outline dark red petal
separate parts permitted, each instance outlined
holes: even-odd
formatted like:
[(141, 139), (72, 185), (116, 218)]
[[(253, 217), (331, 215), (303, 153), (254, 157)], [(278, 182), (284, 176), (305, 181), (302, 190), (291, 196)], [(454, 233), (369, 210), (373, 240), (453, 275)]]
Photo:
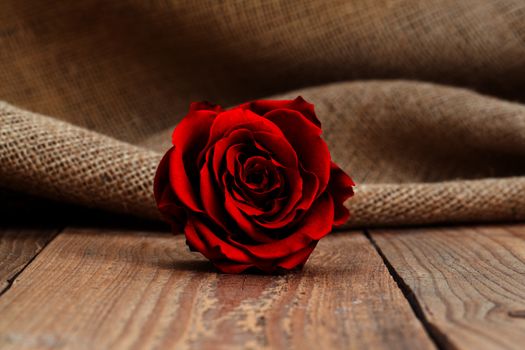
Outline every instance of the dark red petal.
[(172, 146), (164, 155), (161, 160), (156, 170), (156, 173), (154, 179), (154, 196), (157, 204), (160, 200), (166, 187), (169, 186), (169, 161), (171, 154), (174, 151)]
[[(278, 187), (280, 183), (276, 168), (272, 161), (260, 156), (252, 156), (246, 160), (238, 175), (239, 178), (244, 186), (254, 194), (258, 194), (265, 193)], [(260, 174), (261, 177), (259, 182), (250, 182), (250, 176), (254, 174)]]
[(207, 101), (202, 101), (200, 102), (194, 102), (190, 104), (189, 113), (193, 112), (203, 110), (213, 111), (218, 113), (223, 111), (221, 106), (219, 105), (214, 104)]
[(188, 221), (184, 228), (184, 232), (187, 242), (188, 246), (193, 250), (197, 251), (204, 255), (206, 258), (210, 259), (219, 258), (214, 253), (203, 240), (197, 231), (195, 229), (192, 220), (188, 220)]
[(169, 161), (170, 171), (170, 181), (174, 192), (184, 205), (190, 209), (197, 212), (203, 210), (199, 199), (195, 192), (194, 186), (189, 179), (194, 178), (198, 176), (198, 172), (196, 159), (208, 140), (210, 129), (217, 113), (210, 111), (195, 111), (187, 115), (178, 125), (175, 129), (172, 136), (173, 148)]
[[(234, 174), (234, 164), (235, 156), (239, 153), (246, 143), (252, 140), (251, 132), (245, 129), (240, 129), (234, 131), (228, 136), (217, 141), (212, 147), (214, 147), (213, 168), (217, 181), (219, 181), (221, 174), (221, 167), (224, 162), (230, 162), (229, 166), (232, 169), (229, 169), (230, 173)], [(231, 155), (233, 158), (229, 159)]]
[(206, 144), (210, 133), (211, 127), (217, 115), (216, 111), (204, 110), (196, 110), (187, 114), (175, 128), (172, 134), (172, 145), (180, 147), (186, 146), (187, 147), (190, 142), (196, 142), (200, 145)]
[(264, 216), (255, 220), (259, 225), (268, 229), (278, 229), (292, 223), (293, 221), (298, 220), (302, 217), (300, 213), (308, 211), (314, 201), (317, 197), (318, 189), (319, 186), (317, 177), (311, 173), (305, 171), (301, 171), (303, 184), (302, 187), (302, 196), (293, 210), (289, 212), (278, 220), (270, 216)]
[(302, 267), (306, 262), (312, 252), (313, 252), (318, 242), (314, 241), (309, 245), (293, 254), (282, 259), (278, 262), (277, 266), (287, 270), (290, 270), (298, 267)]
[(286, 138), (281, 135), (277, 135), (270, 133), (262, 131), (254, 131), (253, 136), (258, 144), (262, 146), (262, 149), (270, 153), (272, 158), (276, 161), (281, 165), (285, 167), (292, 167), (297, 168), (298, 164), (298, 159), (295, 151), (291, 144)]
[(222, 272), (225, 273), (233, 274), (237, 274), (241, 273), (250, 268), (255, 266), (252, 264), (241, 264), (225, 260), (226, 261), (213, 261), (213, 265)]
[(332, 198), (329, 193), (325, 193), (316, 200), (309, 211), (305, 215), (302, 222), (299, 226), (299, 230), (312, 239), (318, 241), (332, 231), (332, 227), (328, 228), (330, 224), (334, 219), (334, 207)]
[(291, 144), (297, 155), (304, 169), (316, 175), (319, 181), (319, 194), (324, 191), (328, 183), (330, 175), (330, 163), (331, 157), (327, 146), (320, 136), (320, 130), (311, 123), (306, 120), (304, 116), (295, 111), (283, 109), (279, 109), (270, 112), (265, 115), (266, 118), (274, 123), (281, 129), (289, 143)]
[(285, 168), (284, 170), (286, 177), (286, 182), (289, 187), (289, 192), (283, 205), (280, 211), (271, 217), (266, 217), (256, 221), (260, 226), (271, 229), (281, 228), (292, 222), (295, 216), (295, 209), (302, 197), (303, 185), (303, 179), (300, 175), (300, 172), (296, 169)]
[(210, 136), (206, 147), (209, 147), (220, 139), (226, 136), (234, 130), (241, 129), (245, 129), (253, 131), (265, 131), (281, 137), (283, 134), (279, 128), (270, 121), (248, 110), (236, 109), (226, 111), (219, 114), (217, 116), (210, 131)]
[(274, 198), (271, 209), (268, 210), (265, 214), (266, 217), (272, 217), (282, 210), (282, 209), (286, 202), (286, 198), (280, 197), (279, 197), (275, 199)]
[(227, 151), (226, 154), (226, 168), (231, 176), (235, 176), (238, 172), (241, 167), (242, 169), (240, 158), (243, 154), (243, 150), (246, 146), (242, 144), (232, 145)]
[(186, 218), (185, 211), (181, 204), (172, 191), (169, 181), (169, 161), (173, 148), (170, 148), (163, 157), (157, 169), (154, 181), (154, 194), (157, 206), (163, 217), (178, 230), (182, 229)]
[(292, 100), (259, 100), (246, 103), (238, 106), (237, 108), (248, 109), (262, 116), (263, 115), (273, 110), (278, 109), (288, 109), (297, 111), (303, 115), (316, 126), (320, 129), (321, 124), (316, 115), (314, 109), (314, 105), (310, 103), (305, 100), (299, 95), (296, 99)]
[(257, 221), (260, 225), (266, 228), (273, 229), (281, 228), (299, 218), (298, 211), (308, 211), (313, 202), (317, 197), (319, 185), (319, 182), (316, 176), (309, 172), (304, 171), (304, 168), (301, 172), (301, 178), (303, 183), (302, 188), (302, 195), (293, 210), (289, 211), (286, 215), (281, 217), (280, 220), (276, 220), (274, 216), (266, 216)]
[(243, 272), (250, 268), (255, 267), (267, 273), (272, 273), (278, 270), (290, 270), (303, 266), (317, 245), (315, 241), (309, 245), (295, 253), (285, 258), (276, 260), (268, 260), (258, 261), (252, 264), (241, 264), (225, 260), (216, 260), (212, 262), (221, 272), (226, 273), (238, 274)]
[(195, 218), (190, 218), (186, 226), (185, 233), (189, 241), (190, 238), (200, 238), (201, 242), (205, 244), (200, 246), (201, 250), (196, 246), (194, 247), (205, 256), (210, 259), (216, 259), (220, 257), (225, 258), (233, 262), (245, 264), (251, 264), (255, 259), (249, 254), (221, 238), (217, 234), (216, 229), (212, 229), (202, 221)]
[(226, 212), (224, 209), (224, 189), (220, 188), (219, 187), (211, 170), (212, 164), (209, 158), (213, 157), (213, 153), (214, 149), (212, 148), (206, 153), (206, 161), (200, 172), (200, 195), (204, 210), (205, 213), (219, 226), (226, 231), (228, 221)]
[(335, 163), (331, 162), (331, 168), (330, 181), (328, 187), (328, 192), (330, 192), (333, 198), (334, 204), (334, 225), (341, 225), (346, 222), (350, 215), (348, 209), (344, 206), (344, 202), (354, 194), (353, 187), (355, 185), (353, 181), (343, 170), (338, 167)]
[(250, 217), (260, 215), (262, 215), (266, 212), (262, 209), (257, 207), (252, 204), (248, 204), (246, 201), (242, 201), (238, 199), (238, 196), (234, 190), (231, 196), (231, 197), (235, 199), (236, 200), (235, 205), (235, 206), (243, 212)]
[(312, 173), (307, 171), (302, 171), (303, 185), (303, 191), (301, 201), (297, 204), (297, 209), (308, 210), (317, 196), (319, 192), (319, 181), (317, 177)]
[[(255, 219), (255, 222), (262, 227), (269, 229), (275, 229), (282, 228), (290, 223), (295, 219), (297, 206), (302, 200), (304, 192), (304, 179), (298, 167), (294, 166), (295, 167), (284, 167), (283, 171), (284, 177), (282, 186), (287, 186), (288, 190), (285, 199), (282, 203), (281, 210), (277, 212), (268, 213), (268, 215), (264, 215), (259, 218)], [(305, 199), (308, 200), (309, 196)]]
[(238, 201), (234, 199), (229, 191), (225, 191), (225, 207), (227, 211), (238, 226), (240, 234), (244, 234), (249, 238), (255, 242), (264, 243), (274, 242), (274, 239), (264, 233), (256, 226), (255, 226), (250, 217), (247, 216), (242, 212)]
[(171, 189), (167, 186), (166, 186), (160, 199), (157, 206), (162, 215), (172, 226), (176, 231), (182, 231), (184, 224), (186, 220), (186, 212), (184, 208), (180, 203), (175, 197)]
[(233, 241), (229, 238), (227, 238), (230, 243), (243, 250), (248, 254), (260, 259), (278, 259), (286, 257), (302, 249), (310, 244), (313, 240), (318, 240), (326, 235), (331, 231), (333, 220), (333, 202), (331, 197), (327, 192), (316, 200), (302, 222), (298, 226), (295, 231), (285, 238), (268, 243), (256, 245), (246, 245)]

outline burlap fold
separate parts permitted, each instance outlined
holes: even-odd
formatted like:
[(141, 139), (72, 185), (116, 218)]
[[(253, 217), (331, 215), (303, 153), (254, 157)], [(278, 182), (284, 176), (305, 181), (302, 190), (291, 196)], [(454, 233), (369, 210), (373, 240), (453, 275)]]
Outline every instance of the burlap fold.
[[(525, 177), (496, 178), (479, 180), (445, 181), (457, 177), (473, 179), (491, 176), (506, 176), (513, 173), (523, 173), (525, 150), (525, 107), (481, 96), (464, 90), (439, 87), (427, 84), (404, 82), (367, 82), (330, 85), (293, 92), (289, 96), (300, 94), (317, 103), (318, 114), (324, 126), (324, 136), (330, 146), (334, 160), (355, 178), (359, 186), (355, 197), (347, 203), (353, 215), (348, 225), (360, 226), (417, 224), (450, 222), (516, 220), (525, 218)], [(90, 206), (153, 218), (158, 218), (151, 191), (154, 173), (162, 153), (126, 143), (55, 119), (21, 110), (4, 103), (0, 105), (1, 128), (0, 159), (2, 165), (0, 176), (6, 185), (23, 191)], [(169, 147), (171, 129), (147, 139), (144, 144), (163, 149)]]
[(388, 1), (376, 0), (363, 2), (289, 1), (198, 2), (190, 1), (100, 3), (90, 0), (64, 4), (48, 1), (6, 1), (0, 4), (0, 99), (7, 101), (0, 104), (0, 187), (72, 203), (157, 219), (152, 196), (152, 179), (158, 160), (169, 145), (171, 130), (184, 115), (190, 101), (206, 99), (227, 106), (255, 98), (291, 98), (301, 95), (316, 105), (333, 158), (358, 182), (357, 194), (348, 204), (353, 213), (350, 225), (370, 226), (525, 219), (525, 105), (525, 4), (521, 1)]

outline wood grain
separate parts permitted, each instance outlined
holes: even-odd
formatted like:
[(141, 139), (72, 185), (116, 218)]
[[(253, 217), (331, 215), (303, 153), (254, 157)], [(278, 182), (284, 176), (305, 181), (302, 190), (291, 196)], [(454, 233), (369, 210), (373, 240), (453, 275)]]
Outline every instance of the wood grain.
[(523, 349), (525, 345), (525, 225), (496, 226), (372, 231), (371, 235), (382, 253), (402, 280), (415, 296), (428, 323), (430, 328), (445, 348), (470, 349)]
[(0, 227), (0, 295), (8, 288), (12, 279), (23, 269), (58, 232), (58, 228), (29, 228), (17, 227), (13, 225), (4, 225)]
[(153, 232), (105, 231), (90, 229), (68, 229), (56, 238), (16, 280), (0, 301), (0, 349), (148, 349), (152, 348), (247, 349), (287, 348), (306, 349), (383, 349), (434, 349), (433, 345), (374, 248), (362, 233), (335, 234), (323, 240), (303, 271), (279, 276), (218, 274), (198, 253), (189, 253), (182, 238)]

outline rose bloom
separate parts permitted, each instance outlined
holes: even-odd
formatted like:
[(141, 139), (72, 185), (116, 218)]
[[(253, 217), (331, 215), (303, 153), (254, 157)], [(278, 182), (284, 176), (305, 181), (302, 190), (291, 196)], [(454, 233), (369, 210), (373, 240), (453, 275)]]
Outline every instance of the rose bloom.
[(192, 103), (188, 114), (175, 128), (172, 138), (173, 147), (167, 151), (157, 170), (154, 187), (157, 205), (164, 218), (171, 223), (175, 231), (183, 230), (189, 247), (203, 254), (222, 272), (237, 273), (253, 268), (269, 273), (302, 267), (320, 239), (328, 234), (334, 225), (344, 224), (350, 214), (343, 204), (353, 193), (354, 182), (332, 160), (327, 146), (321, 137), (321, 125), (314, 111), (313, 105), (299, 97), (294, 100), (273, 101), (263, 100), (246, 103), (228, 110), (206, 102)]

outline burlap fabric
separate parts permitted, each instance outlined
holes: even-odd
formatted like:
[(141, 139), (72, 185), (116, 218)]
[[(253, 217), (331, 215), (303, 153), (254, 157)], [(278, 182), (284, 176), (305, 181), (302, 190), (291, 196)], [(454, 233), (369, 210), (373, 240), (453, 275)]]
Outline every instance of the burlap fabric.
[(525, 219), (525, 107), (520, 103), (525, 101), (525, 1), (321, 1), (242, 1), (210, 2), (176, 1), (159, 2), (127, 1), (115, 3), (84, 1), (66, 4), (48, 1), (6, 1), (0, 3), (0, 99), (7, 101), (0, 105), (0, 183), (3, 187), (73, 203), (153, 218), (157, 218), (151, 191), (153, 175), (162, 153), (169, 145), (171, 129), (184, 114), (190, 101), (207, 99), (227, 106), (250, 99), (295, 97), (298, 93), (315, 104), (334, 159), (359, 183), (355, 198), (348, 202), (354, 215), (349, 225), (393, 225), (473, 221), (514, 220)]

